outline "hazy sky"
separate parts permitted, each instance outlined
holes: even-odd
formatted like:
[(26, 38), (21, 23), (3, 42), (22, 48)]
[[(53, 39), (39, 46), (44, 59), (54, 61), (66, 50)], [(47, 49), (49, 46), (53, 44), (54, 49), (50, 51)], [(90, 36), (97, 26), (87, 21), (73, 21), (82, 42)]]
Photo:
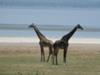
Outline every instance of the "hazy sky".
[[(10, 10), (2, 8), (1, 8), (0, 15), (0, 23), (13, 24), (11, 23), (16, 24), (29, 24), (33, 22), (40, 24), (56, 24), (71, 25), (79, 23), (85, 25), (91, 26), (92, 25), (94, 27), (100, 27), (100, 10), (98, 9), (80, 9), (81, 8), (81, 7), (86, 8), (100, 8), (100, 0), (0, 0), (0, 7), (29, 7), (33, 7), (31, 8), (38, 7), (36, 8), (41, 7), (45, 8), (43, 7), (49, 8), (47, 7), (51, 7), (55, 8), (50, 10), (48, 9), (49, 10), (45, 9), (47, 10), (39, 9), (41, 10), (35, 9), (37, 10), (29, 9), (31, 10), (27, 9), (14, 9), (16, 8), (12, 9), (8, 9)], [(79, 9), (67, 9), (62, 9), (63, 6), (64, 8), (71, 7), (78, 7)], [(56, 7), (60, 7), (61, 9), (62, 10), (57, 9), (55, 10)]]
[(42, 7), (40, 6), (45, 7), (45, 6), (52, 7), (93, 7), (97, 8), (95, 7), (99, 8), (100, 6), (100, 0), (0, 0), (0, 7), (19, 7), (17, 6), (21, 7), (25, 6), (23, 7), (38, 7), (36, 6), (40, 7), (38, 6)]

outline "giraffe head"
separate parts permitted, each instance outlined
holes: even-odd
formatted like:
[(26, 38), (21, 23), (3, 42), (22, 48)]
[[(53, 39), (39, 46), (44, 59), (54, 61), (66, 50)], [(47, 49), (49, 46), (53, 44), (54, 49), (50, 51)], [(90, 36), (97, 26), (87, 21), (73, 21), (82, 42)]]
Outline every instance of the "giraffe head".
[(30, 26), (29, 24), (29, 28), (34, 28), (35, 26), (35, 24), (33, 22)]
[(79, 29), (83, 30), (83, 27), (79, 24), (78, 23), (76, 27)]

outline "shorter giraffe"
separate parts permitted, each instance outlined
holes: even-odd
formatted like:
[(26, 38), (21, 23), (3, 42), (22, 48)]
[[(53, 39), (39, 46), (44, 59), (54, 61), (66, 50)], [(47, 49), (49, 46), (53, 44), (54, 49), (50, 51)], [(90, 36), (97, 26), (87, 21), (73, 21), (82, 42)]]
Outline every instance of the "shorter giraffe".
[[(58, 64), (57, 55), (58, 55), (58, 51), (59, 51), (59, 49), (64, 49), (64, 51), (63, 51), (63, 60), (66, 63), (66, 55), (67, 55), (68, 46), (69, 46), (69, 40), (76, 31), (77, 29), (80, 29), (83, 30), (83, 28), (80, 26), (80, 24), (77, 24), (69, 33), (63, 36), (60, 40), (55, 41), (55, 43), (53, 44), (54, 52), (53, 52), (53, 64), (55, 64), (55, 61), (56, 61), (56, 66)], [(56, 60), (55, 60), (56, 59)]]
[(45, 56), (44, 47), (48, 47), (49, 49), (49, 55), (47, 59), (47, 63), (48, 62), (50, 57), (52, 54), (53, 42), (52, 41), (47, 39), (39, 30), (36, 26), (36, 25), (32, 23), (33, 24), (29, 25), (29, 28), (33, 28), (35, 31), (40, 41), (39, 40), (39, 44), (41, 49), (41, 61), (45, 61)]

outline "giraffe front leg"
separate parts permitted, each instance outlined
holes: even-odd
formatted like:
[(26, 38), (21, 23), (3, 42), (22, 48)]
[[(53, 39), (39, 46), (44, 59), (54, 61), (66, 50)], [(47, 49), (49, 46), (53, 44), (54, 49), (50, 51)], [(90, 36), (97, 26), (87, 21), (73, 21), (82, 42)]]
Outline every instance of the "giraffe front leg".
[(44, 61), (45, 61), (44, 49), (43, 46), (40, 46), (41, 50), (41, 62)]
[(66, 63), (66, 50), (64, 48), (64, 51), (63, 62)]
[(54, 66), (54, 54), (52, 54), (52, 63)]
[(64, 48), (63, 60), (65, 64), (66, 62), (67, 51), (68, 47), (66, 48)]
[(42, 58), (42, 56), (43, 52), (42, 54), (43, 49), (40, 45), (41, 51), (41, 63), (42, 61), (43, 56)]
[(45, 63), (45, 56), (44, 47), (43, 50), (43, 60)]

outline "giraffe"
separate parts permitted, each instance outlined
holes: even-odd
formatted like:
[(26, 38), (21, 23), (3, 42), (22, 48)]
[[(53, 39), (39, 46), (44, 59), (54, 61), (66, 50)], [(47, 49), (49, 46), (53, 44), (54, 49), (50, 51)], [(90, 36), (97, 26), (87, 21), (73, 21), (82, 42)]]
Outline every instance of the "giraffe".
[(53, 42), (52, 41), (47, 39), (39, 30), (33, 22), (30, 26), (29, 24), (29, 28), (33, 28), (37, 35), (39, 39), (39, 43), (41, 50), (41, 62), (44, 61), (45, 63), (45, 56), (44, 47), (48, 47), (49, 49), (49, 54), (47, 60), (48, 63), (50, 57), (52, 54)]
[[(55, 64), (55, 61), (56, 61), (56, 65), (58, 65), (58, 59), (57, 59), (57, 56), (58, 56), (58, 51), (59, 51), (59, 49), (63, 49), (64, 51), (63, 51), (63, 62), (66, 63), (66, 55), (67, 55), (68, 46), (69, 46), (69, 40), (73, 35), (76, 32), (77, 29), (80, 29), (83, 30), (83, 28), (80, 26), (80, 24), (77, 24), (69, 33), (65, 35), (60, 40), (55, 41), (55, 43), (53, 44), (54, 52), (53, 52), (53, 64)], [(56, 59), (56, 60), (55, 60)]]

